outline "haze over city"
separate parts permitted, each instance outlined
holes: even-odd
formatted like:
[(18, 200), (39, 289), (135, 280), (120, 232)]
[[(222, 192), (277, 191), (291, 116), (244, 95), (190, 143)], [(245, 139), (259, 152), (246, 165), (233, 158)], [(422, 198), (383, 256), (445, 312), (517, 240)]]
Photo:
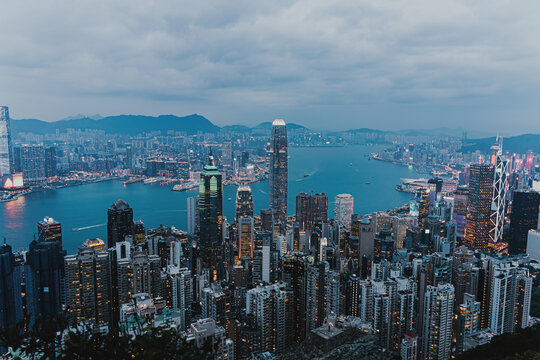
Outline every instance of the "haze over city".
[(336, 130), (364, 127), (384, 129), (436, 128), (448, 126), (488, 135), (499, 133), (509, 135), (540, 132), (539, 111), (535, 103), (539, 95), (540, 47), (537, 40), (540, 24), (537, 20), (540, 4), (536, 1), (513, 2), (501, 1), (420, 1), (398, 2), (348, 1), (331, 2), (307, 1), (256, 3), (245, 1), (226, 3), (217, 2), (137, 1), (89, 2), (49, 1), (22, 4), (17, 1), (4, 1), (1, 8), (0, 39), (3, 49), (0, 55), (0, 100), (10, 106), (13, 119), (34, 118), (53, 121), (77, 114), (93, 115), (142, 114), (201, 114), (218, 125), (242, 124), (253, 125), (279, 117), (313, 128)]

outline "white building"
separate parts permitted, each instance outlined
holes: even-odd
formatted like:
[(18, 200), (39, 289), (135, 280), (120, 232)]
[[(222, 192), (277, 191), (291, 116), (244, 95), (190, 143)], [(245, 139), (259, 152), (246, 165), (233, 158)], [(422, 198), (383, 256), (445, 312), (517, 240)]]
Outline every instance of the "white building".
[(350, 229), (351, 225), (352, 218), (353, 212), (353, 196), (350, 194), (339, 194), (335, 197), (334, 218), (337, 222), (345, 227), (345, 228)]

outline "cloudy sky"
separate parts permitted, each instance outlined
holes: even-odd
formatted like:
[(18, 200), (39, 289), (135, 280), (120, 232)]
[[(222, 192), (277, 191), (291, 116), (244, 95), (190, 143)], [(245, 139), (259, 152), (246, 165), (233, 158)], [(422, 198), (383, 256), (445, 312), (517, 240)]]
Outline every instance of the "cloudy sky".
[(218, 124), (253, 124), (279, 117), (316, 128), (340, 129), (364, 127), (393, 129), (449, 127), (510, 134), (540, 131), (540, 0), (507, 1), (491, 0), (435, 1), (431, 0), (269, 1), (98, 0), (54, 1), (2, 0), (0, 7), (0, 104), (8, 105), (13, 118), (38, 118), (50, 121), (76, 114), (201, 114)]

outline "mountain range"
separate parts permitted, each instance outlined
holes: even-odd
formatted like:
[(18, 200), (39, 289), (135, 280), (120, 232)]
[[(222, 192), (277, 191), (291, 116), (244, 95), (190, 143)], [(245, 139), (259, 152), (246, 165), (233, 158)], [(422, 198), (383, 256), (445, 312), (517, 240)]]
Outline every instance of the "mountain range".
[[(77, 115), (59, 121), (49, 122), (36, 119), (11, 120), (12, 132), (17, 133), (21, 132), (39, 134), (48, 134), (69, 129), (89, 129), (102, 130), (107, 133), (133, 135), (158, 131), (165, 134), (167, 130), (186, 132), (187, 134), (206, 133), (215, 133), (221, 129), (238, 132), (262, 132), (271, 129), (271, 122), (264, 122), (252, 127), (241, 125), (229, 125), (222, 128), (214, 124), (202, 115), (194, 114), (188, 116), (162, 115), (157, 116), (131, 115), (122, 115), (103, 117), (96, 115), (91, 116)], [(364, 128), (330, 133), (335, 134), (347, 132), (389, 134), (412, 136), (449, 136), (460, 137), (463, 130), (445, 128), (413, 130), (388, 131)], [(540, 134), (526, 134), (505, 138), (503, 146), (504, 150), (519, 153), (524, 153), (530, 150), (540, 154)], [(467, 151), (488, 151), (495, 142), (496, 137), (483, 137), (481, 138), (465, 140), (463, 149)], [(288, 130), (309, 129), (304, 126), (293, 123), (287, 123)]]

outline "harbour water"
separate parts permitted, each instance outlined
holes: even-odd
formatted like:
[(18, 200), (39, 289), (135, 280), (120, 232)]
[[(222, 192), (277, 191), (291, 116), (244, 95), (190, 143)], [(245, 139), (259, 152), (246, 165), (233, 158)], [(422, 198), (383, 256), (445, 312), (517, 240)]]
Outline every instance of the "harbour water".
[[(0, 237), (5, 237), (7, 242), (15, 249), (27, 248), (37, 232), (37, 222), (47, 215), (62, 223), (64, 249), (73, 254), (85, 239), (98, 237), (106, 240), (107, 209), (119, 198), (126, 200), (134, 210), (134, 217), (143, 221), (147, 228), (163, 225), (186, 229), (187, 219), (187, 197), (198, 195), (196, 190), (181, 192), (171, 191), (172, 186), (146, 185), (139, 183), (124, 186), (121, 181), (110, 181), (29, 194), (14, 201), (0, 204)], [(329, 216), (333, 215), (333, 198), (340, 193), (351, 193), (354, 197), (354, 208), (356, 213), (363, 214), (390, 209), (408, 202), (411, 195), (396, 191), (395, 186), (400, 183), (400, 179), (420, 176), (410, 168), (391, 163), (369, 160), (369, 154), (380, 150), (382, 146), (349, 146), (337, 147), (290, 148), (288, 213), (295, 214), (295, 195), (300, 192), (325, 192), (329, 197)], [(262, 209), (268, 207), (268, 181), (251, 184), (256, 215)], [(228, 186), (224, 188), (224, 212), (226, 217), (230, 219), (234, 218), (236, 187)]]

